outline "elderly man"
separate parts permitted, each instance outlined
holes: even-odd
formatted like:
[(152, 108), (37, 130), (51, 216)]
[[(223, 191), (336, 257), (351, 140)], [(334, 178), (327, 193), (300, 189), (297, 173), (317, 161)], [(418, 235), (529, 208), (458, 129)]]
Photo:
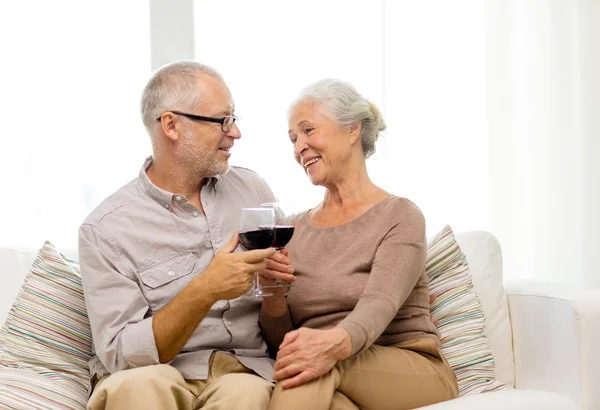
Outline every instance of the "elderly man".
[(270, 189), (258, 175), (246, 169), (228, 166), (230, 150), (241, 135), (235, 122), (234, 107), (230, 91), (218, 73), (209, 67), (193, 62), (178, 62), (163, 67), (154, 74), (144, 89), (141, 107), (143, 120), (152, 142), (153, 156), (147, 159), (137, 178), (109, 197), (93, 211), (80, 228), (79, 250), (85, 298), (90, 320), (96, 355), (90, 363), (94, 389), (88, 405), (88, 409), (266, 409), (272, 388), (273, 361), (269, 357), (258, 324), (260, 300), (247, 294), (256, 271), (268, 278), (293, 282), (293, 270), (286, 256), (271, 249), (234, 252), (238, 246), (236, 231), (240, 209), (276, 200)]

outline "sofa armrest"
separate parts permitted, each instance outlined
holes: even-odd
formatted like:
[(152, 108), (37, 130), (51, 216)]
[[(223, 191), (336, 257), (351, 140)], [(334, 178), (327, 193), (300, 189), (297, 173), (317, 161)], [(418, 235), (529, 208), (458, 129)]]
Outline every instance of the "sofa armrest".
[(592, 290), (542, 282), (525, 281), (506, 282), (505, 289), (507, 294), (513, 337), (516, 388), (552, 391), (569, 397), (577, 403), (581, 409), (600, 409), (600, 377), (598, 371), (600, 367), (600, 356), (598, 352), (600, 345), (600, 290)]

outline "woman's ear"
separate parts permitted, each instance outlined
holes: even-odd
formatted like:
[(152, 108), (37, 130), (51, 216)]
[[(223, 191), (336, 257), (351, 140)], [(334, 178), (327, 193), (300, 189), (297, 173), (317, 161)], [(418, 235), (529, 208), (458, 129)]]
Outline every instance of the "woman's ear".
[(181, 124), (177, 121), (174, 115), (166, 111), (161, 117), (161, 129), (165, 136), (174, 142), (178, 140), (179, 134), (178, 129)]
[(350, 140), (349, 140), (352, 145), (359, 139), (360, 139), (361, 129), (361, 122), (358, 122), (350, 126), (349, 132)]

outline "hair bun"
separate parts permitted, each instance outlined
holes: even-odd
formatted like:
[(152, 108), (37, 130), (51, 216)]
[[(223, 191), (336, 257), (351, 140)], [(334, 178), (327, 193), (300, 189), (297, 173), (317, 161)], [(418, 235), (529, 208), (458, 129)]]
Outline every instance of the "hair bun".
[(368, 100), (367, 100), (370, 110), (373, 115), (374, 119), (378, 132), (383, 132), (386, 128), (386, 124), (379, 110), (375, 104)]

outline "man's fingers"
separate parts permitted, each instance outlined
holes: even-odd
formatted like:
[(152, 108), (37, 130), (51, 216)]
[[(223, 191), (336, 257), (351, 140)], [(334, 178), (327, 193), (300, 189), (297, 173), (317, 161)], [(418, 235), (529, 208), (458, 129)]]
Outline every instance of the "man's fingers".
[(437, 294), (431, 294), (429, 295), (430, 307), (434, 303), (437, 297)]
[(241, 252), (237, 254), (244, 262), (249, 263), (255, 263), (263, 260), (271, 256), (275, 253), (275, 248), (268, 248), (266, 249), (260, 249), (252, 250), (244, 252)]

